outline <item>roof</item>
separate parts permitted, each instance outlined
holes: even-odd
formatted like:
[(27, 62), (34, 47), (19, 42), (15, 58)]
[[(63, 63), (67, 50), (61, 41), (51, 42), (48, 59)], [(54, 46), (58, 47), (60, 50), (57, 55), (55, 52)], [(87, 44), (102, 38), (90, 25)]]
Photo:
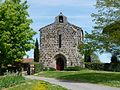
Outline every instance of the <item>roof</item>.
[(63, 24), (65, 25), (69, 25), (76, 33), (77, 30), (81, 30), (83, 32), (82, 28), (70, 23), (67, 21), (67, 17), (62, 14), (62, 13), (61, 11), (59, 15), (55, 17), (55, 22), (52, 23), (41, 28), (38, 30), (40, 31), (44, 30), (46, 28), (56, 27), (56, 25), (62, 24), (60, 23), (59, 22), (59, 16), (63, 16), (64, 21)]
[(23, 58), (22, 64), (23, 63), (28, 63), (33, 62), (33, 58)]

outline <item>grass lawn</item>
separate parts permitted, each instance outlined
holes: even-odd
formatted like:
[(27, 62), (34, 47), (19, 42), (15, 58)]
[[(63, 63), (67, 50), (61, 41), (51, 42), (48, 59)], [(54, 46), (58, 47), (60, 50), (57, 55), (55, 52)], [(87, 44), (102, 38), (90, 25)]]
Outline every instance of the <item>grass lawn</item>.
[(13, 87), (11, 87), (4, 90), (68, 90), (62, 87), (57, 85), (51, 84), (47, 82), (35, 80), (26, 80), (26, 82), (24, 83), (22, 83)]
[(8, 75), (2, 76), (0, 78), (0, 90), (4, 88), (12, 87), (12, 86), (20, 84), (25, 82), (25, 78), (21, 76), (10, 74), (12, 75)]
[(77, 82), (92, 83), (105, 85), (115, 87), (119, 87), (120, 89), (120, 72), (112, 72), (102, 71), (86, 70), (82, 70), (80, 71), (44, 71), (37, 74), (36, 75), (40, 76), (49, 77), (53, 77), (59, 79), (68, 80)]
[(0, 76), (0, 90), (68, 90), (62, 87), (57, 85), (51, 84), (50, 83), (38, 80), (33, 80), (25, 79), (24, 77), (16, 75), (11, 75), (13, 74), (5, 76)]

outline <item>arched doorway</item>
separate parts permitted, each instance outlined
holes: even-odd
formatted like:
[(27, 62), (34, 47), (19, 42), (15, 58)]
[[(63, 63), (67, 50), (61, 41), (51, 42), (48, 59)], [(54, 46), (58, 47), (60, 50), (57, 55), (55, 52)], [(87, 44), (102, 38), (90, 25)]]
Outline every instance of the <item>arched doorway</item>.
[(60, 54), (59, 54), (55, 56), (56, 62), (56, 69), (59, 70), (64, 70), (64, 69), (66, 66), (66, 59), (64, 55)]

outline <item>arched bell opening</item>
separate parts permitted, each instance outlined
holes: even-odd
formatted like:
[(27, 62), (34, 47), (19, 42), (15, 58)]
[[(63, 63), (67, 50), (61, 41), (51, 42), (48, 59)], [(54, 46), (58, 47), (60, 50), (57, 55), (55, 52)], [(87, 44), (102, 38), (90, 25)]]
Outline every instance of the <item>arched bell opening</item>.
[(62, 23), (63, 23), (63, 16), (59, 16), (59, 22)]

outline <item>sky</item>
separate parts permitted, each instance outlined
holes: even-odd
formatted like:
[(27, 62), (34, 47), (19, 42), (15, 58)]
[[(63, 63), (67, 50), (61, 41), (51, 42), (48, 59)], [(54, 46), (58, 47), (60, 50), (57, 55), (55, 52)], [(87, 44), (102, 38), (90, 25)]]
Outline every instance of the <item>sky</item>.
[[(28, 3), (29, 7), (28, 12), (30, 16), (30, 17), (33, 21), (33, 24), (32, 22), (31, 27), (34, 28), (32, 29), (38, 33), (34, 36), (34, 39), (38, 38), (38, 40), (40, 39), (40, 35), (39, 30), (40, 28), (45, 26), (53, 22), (54, 22), (56, 16), (61, 12), (66, 16), (67, 16), (69, 22), (78, 26), (82, 28), (85, 33), (86, 30), (89, 34), (93, 30), (94, 22), (92, 22), (93, 18), (92, 19), (91, 14), (97, 12), (97, 9), (96, 11), (94, 4), (95, 6), (96, 0), (28, 0)], [(111, 55), (109, 54), (101, 54), (103, 55), (99, 55), (99, 57), (102, 63), (103, 62), (110, 62), (110, 59)], [(33, 50), (30, 51), (26, 53), (28, 54), (28, 56), (33, 58)]]

